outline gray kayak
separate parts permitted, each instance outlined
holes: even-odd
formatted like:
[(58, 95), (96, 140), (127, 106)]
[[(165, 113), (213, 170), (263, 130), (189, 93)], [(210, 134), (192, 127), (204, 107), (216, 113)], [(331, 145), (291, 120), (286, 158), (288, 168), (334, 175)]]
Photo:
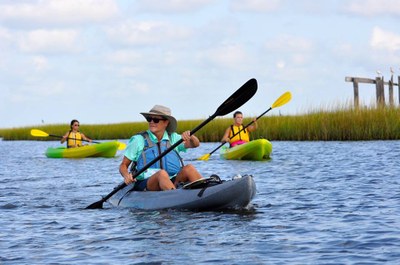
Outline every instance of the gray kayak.
[(205, 180), (201, 183), (192, 183), (181, 188), (173, 190), (163, 191), (130, 191), (132, 188), (132, 184), (127, 186), (116, 193), (108, 200), (114, 206), (149, 210), (170, 209), (205, 210), (236, 209), (246, 207), (254, 197), (256, 193), (256, 186), (252, 176), (247, 175), (240, 178), (219, 182)]

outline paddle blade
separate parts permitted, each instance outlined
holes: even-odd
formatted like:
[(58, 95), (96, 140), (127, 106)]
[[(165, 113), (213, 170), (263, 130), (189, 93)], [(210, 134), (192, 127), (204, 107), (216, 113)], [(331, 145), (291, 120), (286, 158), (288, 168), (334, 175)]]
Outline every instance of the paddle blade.
[(124, 150), (126, 148), (126, 144), (121, 142), (117, 142), (119, 143), (118, 148), (118, 150)]
[(206, 154), (198, 158), (198, 160), (208, 160), (210, 156), (210, 154)]
[(291, 94), (290, 92), (286, 92), (283, 94), (273, 103), (272, 108), (280, 107), (281, 106), (287, 103), (291, 100)]
[(218, 108), (215, 114), (217, 116), (222, 116), (227, 114), (235, 110), (240, 107), (245, 103), (251, 98), (253, 97), (257, 90), (257, 80), (253, 78), (249, 80), (243, 85), (233, 94)]
[(106, 201), (116, 193), (123, 188), (127, 186), (126, 185), (123, 181), (121, 184), (114, 188), (114, 190), (104, 197), (101, 200), (94, 203), (93, 203), (85, 208), (86, 209), (102, 209), (103, 207), (103, 203)]
[(49, 135), (49, 134), (43, 131), (36, 129), (32, 129), (30, 132), (32, 136), (41, 137), (48, 137)]
[(103, 200), (99, 200), (101, 201), (98, 201), (94, 203), (93, 203), (85, 208), (88, 209), (102, 209), (103, 207)]

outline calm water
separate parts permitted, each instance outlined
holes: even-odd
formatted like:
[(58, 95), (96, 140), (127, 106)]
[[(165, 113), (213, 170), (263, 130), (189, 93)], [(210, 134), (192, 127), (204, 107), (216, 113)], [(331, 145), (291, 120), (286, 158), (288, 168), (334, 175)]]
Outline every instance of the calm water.
[(399, 171), (400, 141), (346, 142), (273, 142), (273, 156), (269, 162), (222, 161), (215, 153), (207, 162), (194, 159), (213, 150), (219, 143), (205, 143), (199, 148), (183, 155), (186, 161), (195, 164), (205, 176), (215, 173), (227, 180), (237, 173), (254, 175), (257, 186), (257, 195), (249, 209), (231, 212), (143, 211), (113, 208), (106, 204), (104, 210), (85, 210), (84, 208), (110, 192), (122, 179), (117, 170), (123, 154), (111, 159), (96, 158), (75, 160), (46, 158), (43, 153), (48, 146), (56, 146), (57, 142), (13, 141), (0, 141), (0, 264), (400, 264), (400, 180)]

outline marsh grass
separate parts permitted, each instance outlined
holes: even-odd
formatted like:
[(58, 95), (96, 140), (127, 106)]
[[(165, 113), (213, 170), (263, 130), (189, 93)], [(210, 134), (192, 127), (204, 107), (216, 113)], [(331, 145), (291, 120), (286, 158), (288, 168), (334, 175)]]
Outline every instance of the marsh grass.
[[(282, 140), (315, 141), (315, 140), (330, 141), (374, 140), (396, 140), (400, 139), (400, 109), (391, 107), (371, 108), (365, 107), (363, 108), (345, 108), (333, 110), (321, 110), (311, 111), (307, 114), (303, 115), (289, 116), (272, 116), (261, 120), (259, 124), (263, 129), (258, 132), (265, 135), (267, 139)], [(253, 137), (260, 138), (264, 135), (253, 133)]]
[[(332, 109), (324, 108), (308, 111), (308, 113), (300, 115), (287, 115), (283, 116), (275, 115), (268, 115), (261, 117), (258, 121), (259, 129), (251, 134), (253, 139), (264, 138), (269, 140), (302, 141), (332, 141), (336, 140), (340, 141), (363, 140), (396, 140), (400, 139), (400, 108), (396, 107), (370, 107), (354, 108), (345, 106), (341, 106)], [(88, 136), (95, 140), (118, 139), (129, 139), (133, 134), (147, 129), (147, 122), (133, 122), (131, 123), (107, 124), (93, 125), (81, 124), (80, 130)], [(34, 137), (30, 135), (30, 130), (34, 128), (39, 129), (48, 133), (61, 136), (69, 130), (69, 126), (64, 124), (55, 124), (53, 125), (45, 125), (6, 129), (0, 129), (0, 136), (5, 140), (56, 140), (59, 138), (51, 137)], [(202, 142), (216, 142), (220, 140), (225, 130), (232, 122), (232, 118), (216, 118), (199, 130), (196, 134)], [(202, 120), (184, 120), (178, 122), (178, 133), (194, 129), (204, 121)], [(251, 122), (251, 118), (244, 119), (245, 126)]]

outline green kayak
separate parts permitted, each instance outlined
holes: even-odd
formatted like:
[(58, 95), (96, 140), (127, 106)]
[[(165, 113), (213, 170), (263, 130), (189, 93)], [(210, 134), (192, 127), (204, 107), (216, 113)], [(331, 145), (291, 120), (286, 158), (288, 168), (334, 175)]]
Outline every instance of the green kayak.
[(111, 141), (109, 142), (105, 142), (73, 148), (66, 148), (65, 146), (61, 147), (53, 148), (48, 148), (45, 153), (46, 156), (50, 158), (75, 158), (98, 157), (115, 157), (119, 144), (117, 141)]
[(221, 158), (229, 160), (250, 160), (259, 161), (269, 159), (272, 151), (272, 144), (268, 140), (264, 139), (259, 139), (244, 143), (246, 144), (237, 145), (231, 148), (224, 146), (221, 148), (220, 155)]

